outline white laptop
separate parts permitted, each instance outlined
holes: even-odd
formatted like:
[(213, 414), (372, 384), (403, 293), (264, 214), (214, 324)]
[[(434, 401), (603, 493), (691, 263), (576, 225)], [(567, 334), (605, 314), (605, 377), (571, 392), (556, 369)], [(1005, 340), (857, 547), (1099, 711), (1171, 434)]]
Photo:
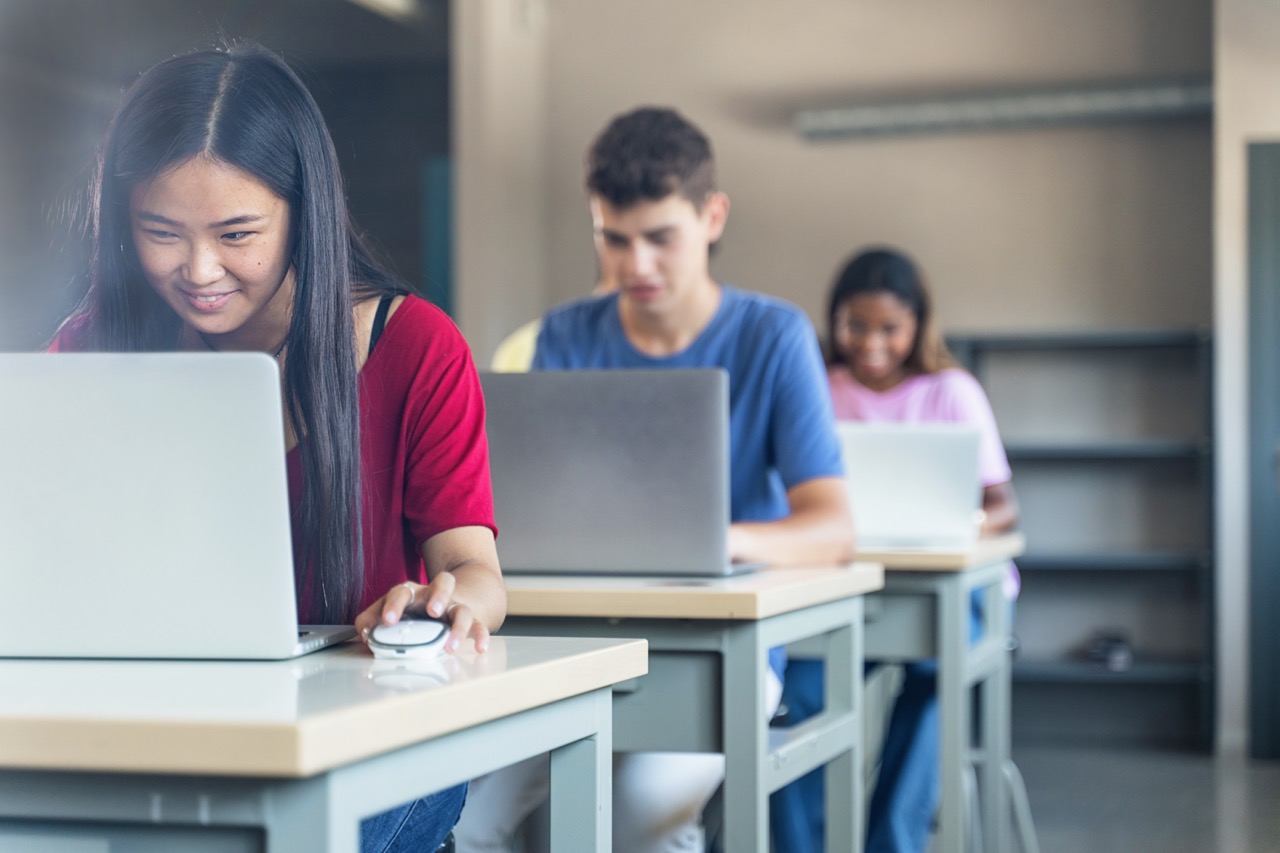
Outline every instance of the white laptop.
[(16, 354), (0, 355), (0, 657), (282, 659), (309, 652), (354, 635), (352, 627), (297, 626), (280, 384), (276, 362), (262, 354)]
[(616, 370), (482, 373), (501, 564), (505, 572), (697, 576), (724, 576), (759, 567), (729, 562), (728, 552), (729, 498), (728, 374), (719, 369)]
[(859, 550), (955, 550), (971, 546), (978, 538), (982, 490), (979, 469), (979, 430), (963, 425), (939, 423), (916, 424), (841, 422), (837, 427), (843, 449), (846, 481), (854, 515)]

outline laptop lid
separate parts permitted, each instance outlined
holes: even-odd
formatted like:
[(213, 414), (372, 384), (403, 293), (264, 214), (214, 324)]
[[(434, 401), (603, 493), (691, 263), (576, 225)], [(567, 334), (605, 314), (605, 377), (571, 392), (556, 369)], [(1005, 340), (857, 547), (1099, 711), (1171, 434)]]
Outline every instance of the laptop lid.
[[(0, 354), (0, 656), (130, 658), (274, 659), (313, 649), (299, 649), (278, 366), (263, 354), (166, 354)], [(331, 632), (310, 631), (309, 641)]]
[(946, 423), (917, 424), (841, 422), (837, 427), (843, 450), (847, 485), (854, 515), (857, 540), (861, 549), (894, 548), (944, 548), (965, 547), (975, 542), (980, 531), (975, 512), (981, 507), (981, 484), (979, 472), (979, 432), (975, 427)]
[(616, 370), (481, 374), (486, 406), (500, 560), (505, 572), (527, 572), (720, 576), (740, 570), (729, 562), (727, 548), (729, 512), (728, 375), (721, 369)]

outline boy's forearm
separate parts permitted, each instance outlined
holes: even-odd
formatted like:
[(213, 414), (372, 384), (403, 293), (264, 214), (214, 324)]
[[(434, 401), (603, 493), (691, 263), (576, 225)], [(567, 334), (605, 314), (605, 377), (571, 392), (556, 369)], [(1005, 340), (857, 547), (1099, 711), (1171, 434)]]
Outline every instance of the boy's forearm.
[(729, 537), (730, 553), (733, 559), (743, 562), (762, 562), (773, 565), (825, 564), (846, 562), (853, 558), (855, 551), (854, 526), (848, 514), (835, 511), (794, 513), (786, 518), (771, 522), (747, 522), (731, 525)]

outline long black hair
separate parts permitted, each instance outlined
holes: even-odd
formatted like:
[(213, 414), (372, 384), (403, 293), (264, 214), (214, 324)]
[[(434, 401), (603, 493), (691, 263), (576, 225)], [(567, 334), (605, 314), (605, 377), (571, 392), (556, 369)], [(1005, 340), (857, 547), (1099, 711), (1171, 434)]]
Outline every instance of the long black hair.
[(142, 74), (126, 93), (100, 147), (89, 199), (92, 248), (88, 292), (77, 313), (88, 318), (88, 344), (106, 351), (154, 351), (176, 347), (182, 323), (148, 285), (136, 255), (130, 225), (130, 191), (198, 155), (228, 164), (259, 180), (290, 205), (290, 260), (296, 277), (283, 379), (285, 405), (300, 443), (305, 485), (298, 517), (294, 519), (299, 591), (308, 595), (308, 619), (340, 624), (353, 620), (363, 587), (359, 418), (353, 304), (403, 289), (374, 258), (350, 221), (336, 153), (319, 108), (301, 80), (279, 55), (252, 43), (221, 50), (202, 51), (166, 60)]
[(929, 374), (957, 365), (934, 323), (931, 297), (927, 286), (915, 263), (903, 252), (887, 247), (878, 247), (859, 251), (846, 262), (833, 284), (828, 303), (827, 319), (828, 365), (840, 365), (846, 363), (836, 344), (837, 314), (843, 304), (857, 295), (868, 293), (889, 293), (905, 305), (914, 315), (917, 325), (912, 348), (904, 364), (907, 371), (914, 374)]

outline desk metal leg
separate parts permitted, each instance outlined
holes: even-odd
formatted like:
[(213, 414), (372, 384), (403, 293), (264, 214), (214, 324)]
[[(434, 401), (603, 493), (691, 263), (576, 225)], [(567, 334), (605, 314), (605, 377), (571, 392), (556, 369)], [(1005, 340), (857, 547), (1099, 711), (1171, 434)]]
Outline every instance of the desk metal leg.
[(770, 754), (768, 789), (774, 791), (796, 780), (815, 766), (824, 766), (826, 831), (825, 846), (826, 853), (847, 853), (863, 849), (862, 706), (864, 662), (864, 601), (859, 597), (844, 604), (842, 613), (825, 626), (825, 630), (789, 645), (789, 654), (794, 658), (822, 659), (825, 664), (824, 708), (822, 712), (788, 729), (774, 731), (773, 750)]
[[(852, 748), (832, 759), (825, 767), (826, 853), (862, 850), (863, 834), (862, 750), (860, 738), (855, 737)], [(860, 733), (862, 716), (862, 677), (863, 663), (861, 635), (862, 629), (861, 614), (862, 602), (859, 598), (857, 605), (858, 619), (850, 626), (831, 633), (827, 645), (824, 708), (837, 713), (851, 713)]]
[(765, 672), (759, 661), (766, 660), (768, 650), (756, 622), (739, 625), (727, 633), (723, 659), (722, 698), (723, 751), (726, 757), (724, 788), (724, 832), (726, 853), (768, 853), (768, 808), (760, 808), (760, 803), (768, 803), (763, 764), (767, 751), (767, 720), (764, 715), (765, 693)]
[[(611, 736), (612, 696), (607, 692), (598, 692), (595, 698), (596, 712), (601, 722), (594, 736), (568, 744), (551, 752), (550, 771), (551, 789), (550, 798), (551, 849), (573, 853), (611, 850), (612, 826), (611, 808), (612, 740)], [(596, 804), (593, 813), (587, 807), (592, 803)]]
[(329, 773), (321, 776), (272, 787), (269, 795), (269, 806), (265, 809), (266, 849), (269, 853), (304, 853), (308, 851), (327, 851), (331, 853), (357, 853), (359, 846), (359, 817), (350, 813), (344, 813), (340, 806), (341, 799), (335, 795), (334, 777)]
[(965, 657), (968, 652), (969, 610), (965, 586), (958, 575), (943, 580), (939, 585), (937, 615), (938, 673), (937, 677), (940, 735), (940, 776), (941, 796), (937, 845), (938, 853), (962, 853), (964, 846), (964, 763), (968, 756), (969, 733), (969, 699), (965, 681)]
[(983, 606), (984, 643), (995, 643), (999, 649), (999, 662), (996, 670), (981, 681), (978, 687), (981, 706), (981, 731), (983, 759), (981, 763), (980, 788), (981, 817), (987, 850), (1003, 853), (1009, 849), (1008, 814), (1008, 791), (1003, 779), (1005, 765), (1009, 762), (1011, 737), (1009, 712), (1010, 694), (1010, 666), (1007, 648), (1008, 628), (1008, 605), (1004, 597), (1002, 581), (985, 587), (982, 592)]

